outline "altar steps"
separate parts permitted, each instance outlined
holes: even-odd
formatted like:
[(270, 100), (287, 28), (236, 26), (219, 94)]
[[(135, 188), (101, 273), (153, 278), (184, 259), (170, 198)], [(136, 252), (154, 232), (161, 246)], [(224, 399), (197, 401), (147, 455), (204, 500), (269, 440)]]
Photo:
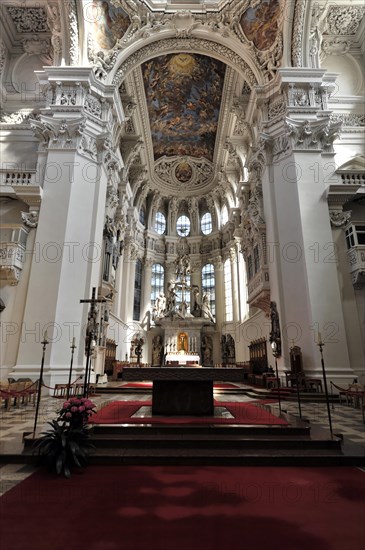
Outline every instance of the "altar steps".
[[(214, 388), (214, 395), (216, 396), (231, 395), (240, 396), (244, 395), (253, 399), (265, 400), (270, 399), (278, 400), (279, 398), (278, 392), (275, 388), (268, 390), (258, 387), (249, 386), (245, 387), (230, 388), (220, 389)], [(139, 395), (152, 394), (152, 388), (140, 387), (107, 387), (97, 386), (97, 393), (105, 395), (126, 394), (134, 394)], [(325, 402), (326, 398), (325, 394), (320, 392), (307, 392), (302, 391), (300, 394), (300, 398), (302, 402)], [(286, 388), (281, 391), (280, 395), (281, 401), (297, 402), (298, 399), (296, 389)], [(329, 401), (334, 403), (338, 402), (338, 395), (329, 395)]]
[[(194, 465), (251, 465), (262, 466), (266, 465), (287, 466), (335, 466), (342, 465), (365, 466), (365, 449), (355, 444), (342, 443), (341, 436), (335, 435), (331, 437), (329, 431), (301, 421), (295, 417), (290, 417), (291, 425), (256, 425), (252, 426), (244, 425), (147, 425), (94, 425), (90, 432), (90, 441), (95, 447), (89, 460), (93, 464), (105, 464)], [(33, 440), (31, 435), (24, 438), (24, 450), (16, 457), (9, 461), (29, 463), (35, 463), (36, 458), (32, 451)]]
[(296, 418), (287, 416), (290, 421), (289, 425), (213, 425), (206, 426), (180, 425), (94, 425), (91, 434), (91, 440), (96, 449), (92, 457), (92, 463), (106, 463), (191, 464), (195, 463), (214, 464), (253, 464), (262, 465), (272, 463), (285, 465), (292, 464), (327, 464), (352, 463), (349, 457), (345, 457), (342, 451), (341, 438), (336, 436), (331, 437), (329, 432), (318, 427), (312, 427), (307, 423)]
[(196, 429), (184, 426), (155, 427), (141, 426), (128, 427), (99, 425), (94, 427), (91, 440), (96, 448), (90, 460), (96, 464), (177, 464), (246, 465), (334, 465), (347, 464), (356, 465), (365, 464), (364, 455), (357, 449), (350, 449), (344, 454), (340, 436), (331, 438), (329, 432), (318, 427), (310, 429), (308, 426), (284, 427), (277, 428), (264, 426), (226, 427), (219, 426), (211, 427), (207, 426)]

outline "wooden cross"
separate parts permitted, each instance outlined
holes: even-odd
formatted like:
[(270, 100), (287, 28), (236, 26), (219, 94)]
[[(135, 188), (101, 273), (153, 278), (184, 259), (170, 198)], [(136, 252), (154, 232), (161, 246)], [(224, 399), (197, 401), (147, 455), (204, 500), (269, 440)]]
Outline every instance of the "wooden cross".
[(89, 321), (87, 329), (87, 349), (86, 356), (87, 354), (85, 373), (84, 387), (83, 396), (87, 398), (88, 392), (88, 384), (89, 374), (91, 370), (90, 365), (90, 361), (91, 345), (93, 338), (94, 340), (97, 325), (96, 322), (96, 303), (106, 303), (106, 298), (96, 299), (96, 287), (93, 287), (92, 291), (92, 295), (91, 299), (86, 299), (80, 300), (80, 303), (90, 303), (90, 308), (88, 316)]

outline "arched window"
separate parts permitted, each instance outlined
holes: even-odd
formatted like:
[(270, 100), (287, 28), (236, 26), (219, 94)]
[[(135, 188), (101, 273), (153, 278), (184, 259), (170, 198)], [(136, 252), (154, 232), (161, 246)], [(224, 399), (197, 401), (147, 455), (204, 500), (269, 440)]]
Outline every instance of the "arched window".
[(134, 320), (139, 321), (140, 319), (141, 302), (142, 284), (142, 263), (140, 259), (136, 261), (135, 273), (134, 296), (133, 319)]
[(159, 234), (161, 235), (165, 233), (166, 227), (166, 219), (163, 213), (159, 211), (159, 212), (156, 213), (155, 224), (155, 231)]
[(202, 294), (209, 292), (210, 296), (210, 308), (213, 316), (215, 317), (215, 283), (214, 264), (206, 264), (202, 269)]
[(185, 215), (181, 215), (178, 219), (176, 225), (176, 229), (179, 236), (184, 237), (188, 236), (190, 232), (190, 219)]
[(151, 304), (152, 308), (155, 306), (156, 300), (160, 293), (164, 291), (164, 268), (160, 263), (156, 263), (152, 265), (151, 288)]
[(226, 224), (228, 221), (228, 210), (226, 205), (224, 205), (221, 211), (221, 224), (222, 226)]
[(233, 312), (232, 289), (232, 281), (231, 264), (230, 259), (227, 259), (224, 264), (224, 275), (225, 309), (225, 321), (228, 322), (233, 321)]
[(210, 213), (211, 212), (208, 212), (204, 214), (201, 219), (201, 230), (204, 235), (207, 235), (211, 233), (212, 231), (212, 217)]
[(142, 225), (145, 225), (145, 208), (143, 207), (141, 207), (139, 213), (139, 220)]

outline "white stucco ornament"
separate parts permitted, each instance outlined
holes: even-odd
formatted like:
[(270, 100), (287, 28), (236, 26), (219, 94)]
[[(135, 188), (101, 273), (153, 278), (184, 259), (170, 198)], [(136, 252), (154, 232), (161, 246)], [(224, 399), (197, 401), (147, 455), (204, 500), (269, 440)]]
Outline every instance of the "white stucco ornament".
[(181, 12), (177, 12), (173, 15), (172, 20), (173, 25), (175, 29), (177, 38), (189, 38), (194, 25), (194, 18), (191, 12), (187, 10), (182, 10)]

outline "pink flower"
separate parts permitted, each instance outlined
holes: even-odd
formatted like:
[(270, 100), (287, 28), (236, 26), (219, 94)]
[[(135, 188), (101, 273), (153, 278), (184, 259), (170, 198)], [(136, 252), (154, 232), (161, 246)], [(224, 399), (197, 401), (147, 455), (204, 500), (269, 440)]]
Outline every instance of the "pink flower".
[(82, 412), (85, 411), (85, 407), (83, 406), (79, 406), (78, 410), (80, 411), (78, 412)]
[(72, 416), (73, 415), (69, 412), (68, 411), (65, 415), (66, 418), (71, 418)]
[(71, 412), (74, 413), (78, 411), (78, 408), (76, 406), (72, 406), (71, 408)]
[(63, 405), (63, 409), (67, 409), (70, 405), (70, 403), (66, 401)]

